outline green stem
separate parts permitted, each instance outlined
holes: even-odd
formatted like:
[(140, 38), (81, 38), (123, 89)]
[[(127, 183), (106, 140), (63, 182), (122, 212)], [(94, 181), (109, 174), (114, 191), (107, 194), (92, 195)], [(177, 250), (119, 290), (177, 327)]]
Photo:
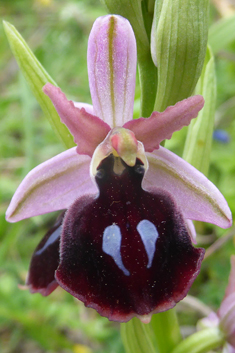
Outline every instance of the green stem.
[(139, 52), (138, 55), (138, 64), (140, 81), (141, 93), (141, 112), (140, 110), (141, 117), (149, 117), (153, 111), (156, 97), (157, 87), (157, 69), (154, 64), (151, 57), (150, 51), (144, 55), (139, 55)]
[(211, 350), (219, 347), (222, 346), (225, 341), (225, 338), (222, 332), (217, 328), (210, 328), (195, 333), (179, 343), (177, 347), (170, 352), (173, 353), (205, 353), (210, 351)]
[(122, 339), (125, 349), (126, 353), (161, 353), (155, 348), (156, 344), (152, 329), (151, 324), (143, 324), (138, 318), (134, 318), (126, 323), (121, 324), (121, 335)]
[[(171, 352), (174, 347), (179, 344), (182, 339), (175, 308), (165, 312), (159, 313), (152, 316), (151, 325), (155, 336), (156, 342), (158, 348), (161, 353), (167, 353)], [(190, 352), (192, 351), (187, 351)]]

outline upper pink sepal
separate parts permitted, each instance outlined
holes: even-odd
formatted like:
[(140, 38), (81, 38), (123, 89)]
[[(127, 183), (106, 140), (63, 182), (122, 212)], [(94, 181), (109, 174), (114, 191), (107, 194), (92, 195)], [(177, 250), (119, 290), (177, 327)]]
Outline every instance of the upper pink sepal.
[(136, 51), (136, 42), (132, 28), (128, 20), (120, 16), (114, 15), (109, 15), (98, 18), (93, 25), (89, 38), (87, 59), (90, 90), (95, 115), (96, 115), (112, 127), (121, 126), (127, 121), (132, 119), (133, 113), (137, 56)]
[(190, 121), (197, 116), (199, 111), (203, 108), (204, 101), (203, 96), (197, 95), (188, 98), (177, 103), (173, 106), (169, 106), (164, 112), (153, 112), (149, 118), (142, 118), (134, 120), (131, 120), (124, 124), (123, 128), (124, 127), (131, 130), (135, 133), (136, 138), (144, 144), (145, 150), (147, 152), (151, 152), (156, 149), (158, 149), (161, 142), (165, 139), (170, 139), (173, 133), (174, 132), (180, 130), (184, 126), (189, 125)]
[(74, 137), (74, 140), (77, 145), (77, 152), (80, 154), (85, 154), (91, 157), (97, 145), (103, 141), (110, 130), (110, 126), (97, 117), (93, 115), (88, 113), (84, 108), (77, 108), (73, 102), (68, 100), (63, 92), (58, 88), (47, 82), (43, 89), (44, 93), (50, 98), (56, 109), (63, 123), (67, 126), (71, 133)]
[(16, 191), (13, 197), (6, 213), (6, 219), (10, 222), (16, 222), (23, 219), (42, 214), (68, 208), (76, 199), (86, 193), (97, 194), (97, 188), (90, 178), (89, 173), (90, 157), (82, 155), (78, 155), (76, 152), (76, 147), (74, 147), (61, 153), (36, 167), (28, 173)]
[(178, 156), (166, 149), (160, 146), (159, 149), (151, 153), (147, 152), (146, 154), (149, 162), (149, 168), (143, 181), (143, 187), (147, 188), (152, 187), (158, 187), (167, 191), (173, 196), (185, 217), (189, 219), (212, 223), (224, 228), (229, 228), (232, 224), (232, 219), (231, 212), (226, 201), (220, 192), (202, 173)]

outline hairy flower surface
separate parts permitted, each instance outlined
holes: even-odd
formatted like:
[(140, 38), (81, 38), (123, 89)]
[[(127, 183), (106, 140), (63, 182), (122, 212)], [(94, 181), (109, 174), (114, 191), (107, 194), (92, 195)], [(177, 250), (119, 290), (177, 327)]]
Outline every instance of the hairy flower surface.
[(164, 311), (171, 308), (186, 295), (198, 272), (205, 250), (191, 246), (196, 237), (192, 220), (210, 222), (225, 228), (231, 226), (231, 213), (225, 200), (216, 187), (202, 174), (175, 154), (160, 146), (161, 141), (171, 138), (173, 132), (190, 123), (191, 119), (196, 117), (204, 102), (201, 96), (191, 97), (168, 108), (163, 113), (155, 112), (148, 118), (132, 119), (134, 99), (136, 68), (136, 45), (132, 28), (127, 20), (119, 16), (103, 16), (95, 21), (88, 41), (88, 69), (90, 89), (93, 105), (68, 101), (60, 89), (48, 83), (43, 89), (53, 103), (61, 118), (73, 135), (77, 146), (60, 154), (36, 167), (24, 179), (13, 197), (7, 212), (7, 220), (14, 222), (29, 217), (58, 210), (67, 210), (47, 234), (34, 252), (27, 281), (31, 292), (39, 292), (44, 295), (50, 294), (58, 285), (83, 302), (111, 320), (125, 322), (136, 316), (146, 323), (150, 320), (152, 313)]

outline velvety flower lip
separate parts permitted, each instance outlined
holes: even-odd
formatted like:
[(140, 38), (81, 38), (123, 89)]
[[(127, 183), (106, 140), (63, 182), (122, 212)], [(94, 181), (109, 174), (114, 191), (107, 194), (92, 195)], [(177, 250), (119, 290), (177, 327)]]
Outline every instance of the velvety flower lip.
[(85, 196), (75, 201), (65, 216), (61, 238), (61, 250), (60, 264), (56, 272), (56, 278), (60, 286), (85, 303), (86, 306), (94, 308), (102, 315), (114, 321), (126, 322), (136, 315), (140, 317), (170, 309), (185, 296), (198, 273), (204, 254), (204, 249), (195, 249), (192, 245), (181, 215), (170, 194), (156, 189), (150, 193), (142, 189), (141, 184), (144, 174), (143, 163), (138, 158), (135, 166), (130, 167), (123, 163), (125, 169), (120, 176), (112, 172), (115, 161), (114, 155), (109, 155), (99, 164), (96, 180), (99, 190), (99, 197)]
[(35, 250), (31, 260), (28, 276), (26, 280), (26, 284), (28, 287), (31, 293), (36, 293), (38, 292), (45, 296), (49, 295), (53, 291), (59, 286), (55, 278), (55, 272), (59, 264), (59, 255), (60, 237), (62, 225), (63, 218), (65, 212), (62, 212), (56, 221), (54, 225), (47, 233), (39, 244)]
[(80, 300), (111, 320), (125, 322), (136, 316), (146, 323), (153, 313), (168, 310), (184, 297), (199, 272), (204, 250), (192, 247), (192, 239), (195, 243), (195, 231), (192, 220), (199, 220), (213, 223), (225, 228), (231, 226), (231, 213), (225, 200), (216, 187), (203, 175), (182, 159), (159, 145), (161, 141), (171, 137), (172, 133), (189, 124), (203, 106), (205, 100), (200, 96), (194, 96), (180, 102), (161, 113), (155, 112), (148, 118), (132, 119), (134, 99), (136, 64), (136, 45), (133, 31), (128, 21), (120, 16), (110, 15), (96, 19), (90, 35), (88, 46), (88, 75), (93, 106), (69, 101), (61, 90), (48, 83), (43, 89), (53, 103), (61, 118), (73, 135), (77, 146), (66, 151), (34, 168), (23, 180), (13, 197), (6, 214), (7, 220), (12, 222), (48, 212), (67, 209), (65, 215), (45, 236), (33, 255), (27, 283), (31, 291), (47, 295), (59, 285)]

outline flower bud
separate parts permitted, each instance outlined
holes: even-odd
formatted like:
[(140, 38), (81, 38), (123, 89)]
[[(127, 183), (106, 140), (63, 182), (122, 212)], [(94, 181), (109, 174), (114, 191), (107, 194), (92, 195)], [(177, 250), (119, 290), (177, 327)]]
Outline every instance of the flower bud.
[(162, 111), (168, 106), (173, 104), (191, 95), (200, 76), (206, 54), (206, 50), (208, 31), (208, 8), (209, 2), (206, 0), (193, 0), (184, 1), (176, 0), (174, 1), (168, 0), (155, 1), (154, 21), (153, 19), (151, 38), (151, 51), (153, 60), (158, 69), (158, 85), (155, 109)]

